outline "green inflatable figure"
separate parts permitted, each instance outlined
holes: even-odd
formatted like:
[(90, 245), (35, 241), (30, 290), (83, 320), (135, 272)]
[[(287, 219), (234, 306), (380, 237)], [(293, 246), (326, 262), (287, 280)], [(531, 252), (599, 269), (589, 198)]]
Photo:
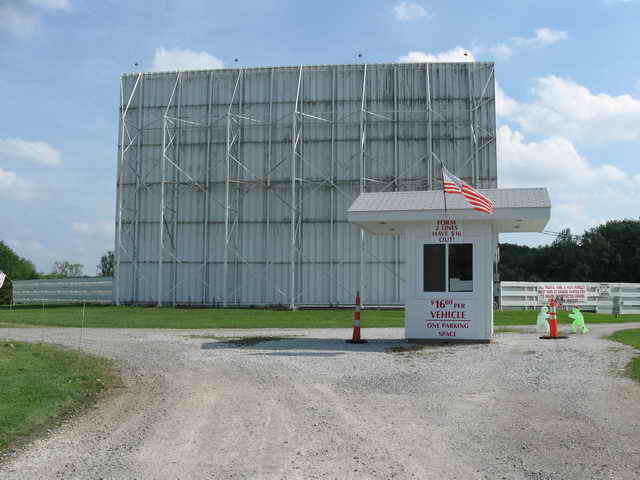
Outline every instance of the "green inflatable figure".
[(536, 328), (537, 332), (542, 333), (546, 335), (550, 335), (550, 327), (548, 322), (549, 314), (548, 315), (549, 307), (543, 306), (538, 314), (537, 319), (537, 324)]
[(584, 335), (589, 331), (584, 322), (584, 318), (580, 310), (576, 307), (574, 307), (571, 314), (568, 316), (573, 319), (572, 327), (573, 333), (577, 333), (576, 327), (579, 327)]

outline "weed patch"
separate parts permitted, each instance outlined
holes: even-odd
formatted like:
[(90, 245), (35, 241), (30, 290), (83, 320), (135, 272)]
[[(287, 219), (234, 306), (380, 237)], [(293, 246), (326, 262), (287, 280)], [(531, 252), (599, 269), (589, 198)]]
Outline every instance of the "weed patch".
[[(611, 340), (627, 344), (640, 351), (640, 329), (628, 329), (626, 330), (620, 330), (615, 332), (607, 338)], [(640, 383), (640, 356), (636, 356), (626, 367), (626, 374)]]

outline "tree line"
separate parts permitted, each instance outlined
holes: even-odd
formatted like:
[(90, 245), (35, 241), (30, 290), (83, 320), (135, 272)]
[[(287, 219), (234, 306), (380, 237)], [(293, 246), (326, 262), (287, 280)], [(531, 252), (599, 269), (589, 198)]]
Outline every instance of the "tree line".
[(613, 220), (586, 231), (580, 236), (572, 235), (569, 229), (561, 230), (550, 245), (532, 247), (510, 244), (501, 244), (498, 269), (501, 281), (592, 282), (609, 282), (640, 283), (640, 220)]
[[(4, 272), (8, 278), (15, 280), (48, 279), (46, 278), (67, 278), (83, 276), (83, 265), (79, 263), (67, 260), (55, 261), (50, 273), (46, 273), (38, 272), (33, 262), (16, 254), (6, 243), (0, 240), (0, 271)], [(112, 276), (114, 271), (114, 255), (113, 251), (108, 251), (100, 258), (100, 263), (96, 266), (97, 270), (98, 276)]]

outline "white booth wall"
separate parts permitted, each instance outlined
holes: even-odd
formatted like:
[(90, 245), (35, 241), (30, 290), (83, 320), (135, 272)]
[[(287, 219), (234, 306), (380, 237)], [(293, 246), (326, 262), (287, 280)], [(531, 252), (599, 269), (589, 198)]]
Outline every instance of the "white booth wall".
[[(405, 265), (406, 294), (405, 327), (405, 338), (410, 339), (466, 340), (490, 340), (493, 332), (493, 267), (497, 245), (497, 234), (493, 231), (491, 223), (469, 222), (460, 222), (463, 230), (462, 244), (472, 244), (472, 291), (468, 292), (424, 292), (424, 245), (435, 244), (431, 236), (432, 222), (407, 226), (404, 230), (404, 238), (407, 255), (407, 261)], [(447, 291), (451, 286), (451, 278), (445, 278)]]

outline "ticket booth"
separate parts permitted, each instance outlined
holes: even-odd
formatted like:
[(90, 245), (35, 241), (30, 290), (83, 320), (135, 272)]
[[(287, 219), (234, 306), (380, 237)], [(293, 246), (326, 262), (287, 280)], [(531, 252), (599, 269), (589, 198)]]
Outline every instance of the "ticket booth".
[(497, 254), (498, 234), (502, 232), (542, 232), (549, 221), (551, 204), (547, 190), (543, 188), (523, 189), (496, 189), (480, 191), (494, 203), (494, 213), (488, 214), (471, 209), (461, 195), (447, 195), (446, 202), (442, 191), (396, 192), (362, 193), (347, 211), (347, 219), (373, 235), (399, 235), (403, 236), (404, 272), (402, 280), (405, 308), (405, 337), (409, 340), (424, 340), (489, 342), (493, 333), (493, 272)]

